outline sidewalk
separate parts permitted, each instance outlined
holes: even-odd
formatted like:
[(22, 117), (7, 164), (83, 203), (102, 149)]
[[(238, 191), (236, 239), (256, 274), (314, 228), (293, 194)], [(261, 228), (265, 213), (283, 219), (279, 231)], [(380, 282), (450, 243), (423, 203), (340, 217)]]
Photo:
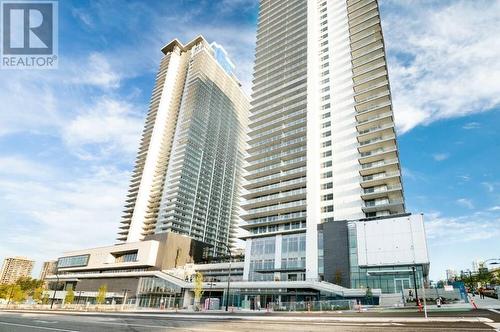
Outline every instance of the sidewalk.
[(471, 294), (469, 294), (469, 299), (473, 299), (478, 308), (483, 309), (500, 309), (500, 300), (495, 299), (487, 297), (483, 298), (485, 299), (480, 299), (480, 298), (479, 294), (474, 297), (473, 298)]

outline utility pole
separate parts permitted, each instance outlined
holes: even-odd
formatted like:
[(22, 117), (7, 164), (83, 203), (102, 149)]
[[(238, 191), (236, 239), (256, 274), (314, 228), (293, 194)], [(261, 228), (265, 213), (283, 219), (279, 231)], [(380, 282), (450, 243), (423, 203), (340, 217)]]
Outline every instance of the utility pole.
[(127, 292), (130, 290), (126, 289), (122, 289), (122, 290), (124, 293), (124, 295), (122, 301), (121, 311), (123, 311), (124, 310), (125, 302), (126, 304)]
[(419, 300), (417, 288), (416, 272), (416, 268), (417, 267), (413, 266), (412, 267), (413, 274), (414, 286), (416, 300), (416, 304), (418, 307), (419, 303)]
[(225, 311), (228, 311), (229, 294), (230, 286), (231, 268), (231, 258), (232, 256), (230, 248), (226, 243), (221, 243), (224, 245), (225, 245), (228, 251), (229, 255), (229, 267), (228, 278), (227, 287), (226, 298), (226, 302)]
[(10, 293), (9, 298), (7, 304), (7, 309), (9, 305), (11, 300), (15, 285), (16, 284), (12, 284)]
[(57, 279), (56, 284), (53, 295), (50, 308), (51, 310), (53, 307), (53, 306), (56, 294), (59, 282), (59, 278), (57, 273), (56, 272), (56, 277)]

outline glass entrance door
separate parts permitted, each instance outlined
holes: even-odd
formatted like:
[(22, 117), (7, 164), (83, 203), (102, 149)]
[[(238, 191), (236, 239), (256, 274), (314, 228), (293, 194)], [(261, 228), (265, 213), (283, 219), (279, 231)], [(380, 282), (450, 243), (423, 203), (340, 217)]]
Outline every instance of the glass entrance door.
[(409, 277), (407, 278), (396, 278), (394, 279), (395, 287), (395, 292), (398, 293), (402, 293), (405, 289), (409, 289), (410, 287), (410, 279)]

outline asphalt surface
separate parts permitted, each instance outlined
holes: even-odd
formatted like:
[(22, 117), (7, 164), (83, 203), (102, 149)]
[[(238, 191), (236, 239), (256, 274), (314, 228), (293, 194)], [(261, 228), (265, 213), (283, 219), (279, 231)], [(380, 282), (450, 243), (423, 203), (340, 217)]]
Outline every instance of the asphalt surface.
[(92, 314), (78, 315), (69, 313), (59, 314), (52, 313), (14, 312), (0, 311), (0, 331), (17, 332), (48, 332), (52, 331), (67, 332), (131, 331), (138, 332), (179, 331), (207, 332), (252, 331), (281, 331), (293, 332), (300, 331), (388, 331), (493, 331), (500, 326), (500, 313), (487, 310), (478, 310), (463, 312), (431, 313), (430, 317), (463, 317), (467, 318), (482, 317), (496, 322), (487, 324), (479, 322), (427, 322), (419, 321), (402, 322), (406, 317), (410, 320), (423, 316), (416, 313), (385, 313), (299, 314), (280, 315), (276, 314), (236, 314), (232, 315), (223, 313), (213, 314), (150, 314), (145, 313), (113, 314)]

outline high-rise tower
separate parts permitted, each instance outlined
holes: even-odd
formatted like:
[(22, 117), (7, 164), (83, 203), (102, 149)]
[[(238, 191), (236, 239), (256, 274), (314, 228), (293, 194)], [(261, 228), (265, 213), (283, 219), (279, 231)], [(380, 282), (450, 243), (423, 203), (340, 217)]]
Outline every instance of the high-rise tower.
[(246, 168), (244, 227), (251, 233), (247, 237), (246, 277), (250, 280), (318, 280), (318, 224), (336, 220), (348, 220), (397, 215), (405, 212), (401, 178), (385, 52), (377, 0), (295, 0), (283, 1), (261, 0), (260, 5), (252, 100), (250, 114), (249, 147)]
[(214, 246), (214, 254), (226, 253), (225, 244), (232, 244), (239, 215), (239, 197), (242, 156), (249, 107), (248, 100), (232, 72), (234, 67), (223, 49), (216, 43), (209, 45), (201, 36), (184, 45), (175, 39), (161, 50), (164, 54), (157, 77), (132, 177), (118, 240), (133, 242), (155, 233), (173, 232), (187, 235)]

